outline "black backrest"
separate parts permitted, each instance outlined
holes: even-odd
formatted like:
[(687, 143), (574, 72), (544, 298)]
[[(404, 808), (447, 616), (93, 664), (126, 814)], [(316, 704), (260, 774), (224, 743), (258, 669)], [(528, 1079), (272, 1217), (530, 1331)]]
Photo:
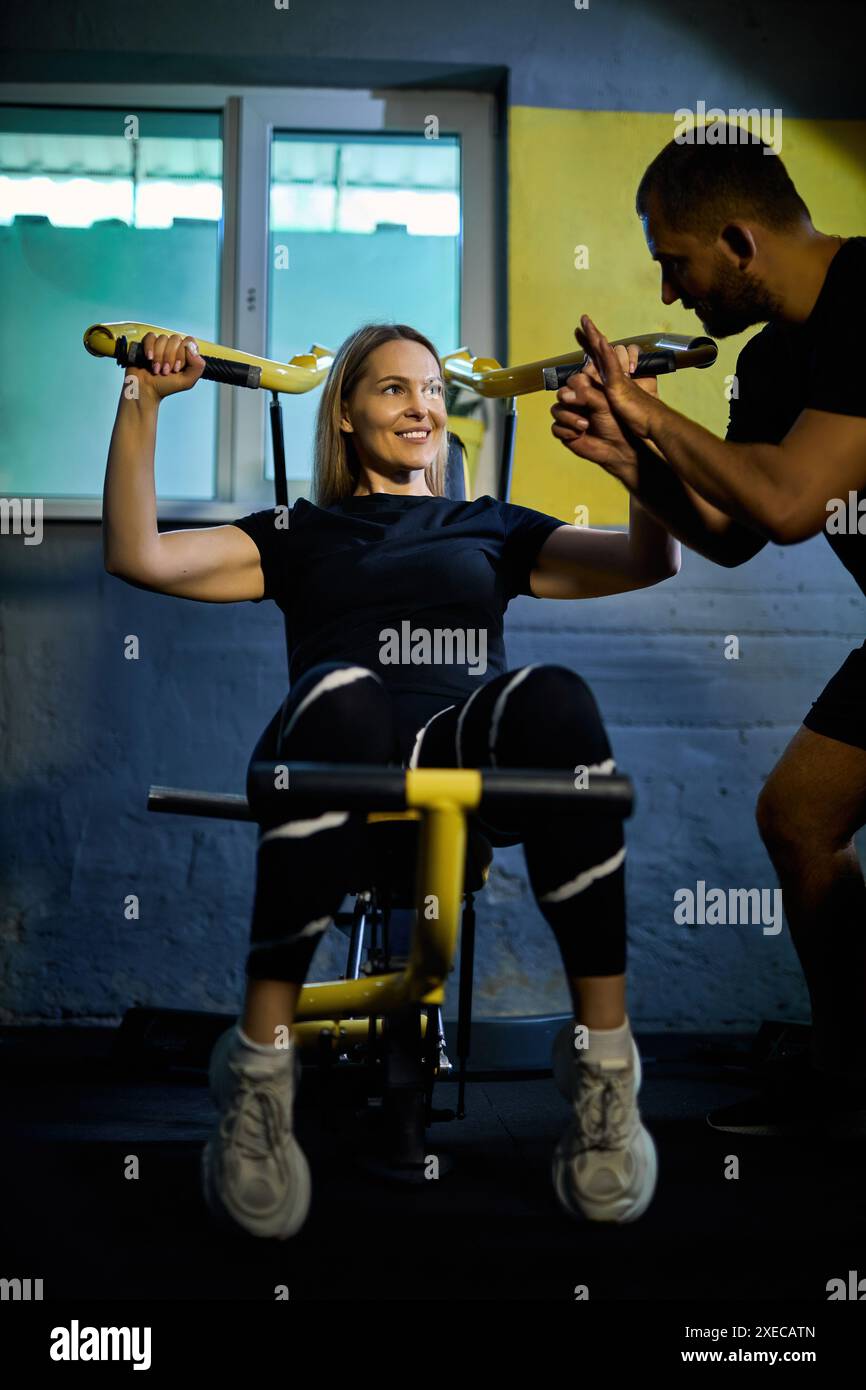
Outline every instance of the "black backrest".
[(445, 489), (445, 496), (453, 500), (466, 500), (466, 492), (463, 447), (457, 435), (448, 432), (448, 456), (446, 466)]

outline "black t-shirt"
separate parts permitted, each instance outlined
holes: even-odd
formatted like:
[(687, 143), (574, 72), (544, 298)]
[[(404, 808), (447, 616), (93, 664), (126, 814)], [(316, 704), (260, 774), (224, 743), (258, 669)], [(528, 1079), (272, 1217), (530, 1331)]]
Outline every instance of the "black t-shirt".
[[(866, 391), (860, 345), (862, 319), (866, 305), (866, 237), (854, 237), (843, 243), (832, 259), (817, 300), (808, 319), (802, 324), (769, 323), (740, 351), (736, 368), (738, 398), (731, 398), (727, 439), (739, 443), (780, 443), (805, 408), (843, 415), (866, 417)], [(866, 594), (866, 537), (850, 527), (847, 535), (824, 531), (832, 548)], [(858, 501), (866, 499), (866, 486), (858, 494)], [(821, 467), (821, 458), (815, 458), (815, 468)], [(848, 507), (849, 498), (840, 499)]]
[(374, 670), (392, 691), (437, 697), (431, 707), (460, 701), (507, 668), (502, 619), (511, 597), (531, 593), (529, 581), (537, 554), (550, 534), (565, 523), (549, 515), (486, 496), (470, 501), (380, 493), (344, 499), (324, 510), (302, 498), (287, 512), (276, 509), (252, 513), (233, 523), (248, 533), (259, 547), (265, 587), (263, 599), (273, 599), (285, 614), (290, 656), (290, 683), (321, 662), (346, 659)]

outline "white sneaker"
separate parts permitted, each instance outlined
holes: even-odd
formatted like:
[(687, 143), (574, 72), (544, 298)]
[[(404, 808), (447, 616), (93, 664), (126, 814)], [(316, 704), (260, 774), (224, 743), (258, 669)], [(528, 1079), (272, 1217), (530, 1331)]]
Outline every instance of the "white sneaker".
[(641, 1122), (636, 1101), (641, 1081), (640, 1058), (632, 1038), (632, 1062), (591, 1062), (573, 1046), (574, 1024), (569, 1024), (558, 1033), (553, 1050), (554, 1079), (562, 1095), (572, 1103), (575, 1117), (554, 1150), (552, 1169), (554, 1188), (561, 1204), (572, 1216), (621, 1224), (636, 1220), (648, 1207), (655, 1189), (657, 1177), (657, 1157), (654, 1142)]
[[(558, 1089), (565, 1099), (571, 1100), (573, 1091), (573, 1064), (576, 1059), (584, 1054), (574, 1047), (574, 1030), (577, 1025), (572, 1022), (562, 1027), (556, 1035), (552, 1051), (552, 1065), (554, 1079)], [(640, 1056), (632, 1036), (632, 1062), (634, 1070), (634, 1094), (636, 1098), (642, 1083), (642, 1070)]]
[(240, 1227), (252, 1235), (284, 1239), (296, 1234), (308, 1215), (311, 1197), (311, 1180), (308, 1162), (293, 1133), (293, 1103), (301, 1066), (293, 1040), (276, 1065), (271, 1057), (254, 1055), (241, 1048), (234, 1025), (217, 1040), (210, 1061), (210, 1084), (212, 1096), (222, 1116), (202, 1155), (202, 1183), (205, 1200), (218, 1221)]

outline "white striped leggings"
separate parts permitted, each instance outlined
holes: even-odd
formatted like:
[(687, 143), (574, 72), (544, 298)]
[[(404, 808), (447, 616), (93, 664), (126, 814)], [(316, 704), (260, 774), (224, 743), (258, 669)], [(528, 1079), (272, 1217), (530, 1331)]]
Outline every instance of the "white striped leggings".
[[(434, 766), (615, 770), (608, 739), (592, 692), (579, 675), (559, 665), (528, 665), (490, 679), (460, 703), (442, 708), (423, 723), (412, 700), (390, 691), (374, 671), (351, 663), (329, 662), (313, 668), (297, 681), (261, 736), (250, 759)], [(258, 811), (248, 782), (251, 809), (259, 824), (255, 897), (247, 969), (248, 977), (303, 983), (319, 940), (339, 910), (362, 862), (365, 815), (361, 812), (333, 812), (285, 822)], [(474, 814), (469, 818), (494, 846), (522, 843), (529, 877), (538, 908), (554, 934), (568, 976), (617, 976), (625, 971), (626, 943), (623, 830), (619, 817), (564, 818), (533, 812), (509, 829), (493, 826)]]

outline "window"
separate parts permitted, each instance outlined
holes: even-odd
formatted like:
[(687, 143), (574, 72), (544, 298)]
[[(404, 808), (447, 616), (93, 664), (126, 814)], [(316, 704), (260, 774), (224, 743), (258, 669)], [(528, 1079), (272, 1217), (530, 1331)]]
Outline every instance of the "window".
[[(0, 89), (0, 285), (4, 371), (0, 386), (0, 494), (44, 498), (44, 516), (99, 518), (105, 465), (123, 377), (114, 363), (89, 356), (81, 341), (86, 327), (99, 322), (142, 321), (282, 361), (304, 352), (316, 341), (333, 349), (360, 323), (369, 319), (407, 321), (426, 333), (443, 353), (466, 344), (479, 354), (503, 356), (494, 305), (502, 268), (495, 231), (494, 98), (449, 91), (423, 92), (78, 84), (1, 84)], [(155, 454), (159, 521), (224, 521), (274, 503), (268, 391), (236, 389), (201, 381), (194, 391), (163, 402)], [(290, 499), (309, 492), (313, 423), (320, 391), (282, 396)], [(482, 485), (495, 490), (496, 421), (482, 452)], [(437, 139), (428, 139), (430, 114), (437, 116)]]
[[(407, 323), (426, 334), (442, 354), (460, 347), (460, 146), (456, 136), (430, 141), (422, 135), (338, 136), (275, 132), (272, 140), (270, 170), (268, 357), (283, 361), (315, 342), (335, 348), (362, 322), (390, 320)], [(287, 472), (299, 479), (310, 475), (315, 417), (319, 396), (318, 390), (291, 401), (292, 430), (286, 432)], [(268, 434), (266, 476), (273, 479), (273, 458)]]
[[(142, 321), (160, 325), (191, 324), (205, 338), (214, 339), (219, 321), (219, 231), (222, 212), (222, 146), (220, 113), (0, 106), (0, 344), (5, 368), (0, 376), (0, 411), (4, 420), (0, 483), (5, 494), (94, 499), (101, 497), (106, 457), (123, 377), (109, 361), (98, 363), (82, 349), (83, 330), (97, 322)], [(215, 497), (217, 411), (212, 389), (192, 392), (182, 409), (160, 410), (156, 479), (159, 497), (209, 500)]]

